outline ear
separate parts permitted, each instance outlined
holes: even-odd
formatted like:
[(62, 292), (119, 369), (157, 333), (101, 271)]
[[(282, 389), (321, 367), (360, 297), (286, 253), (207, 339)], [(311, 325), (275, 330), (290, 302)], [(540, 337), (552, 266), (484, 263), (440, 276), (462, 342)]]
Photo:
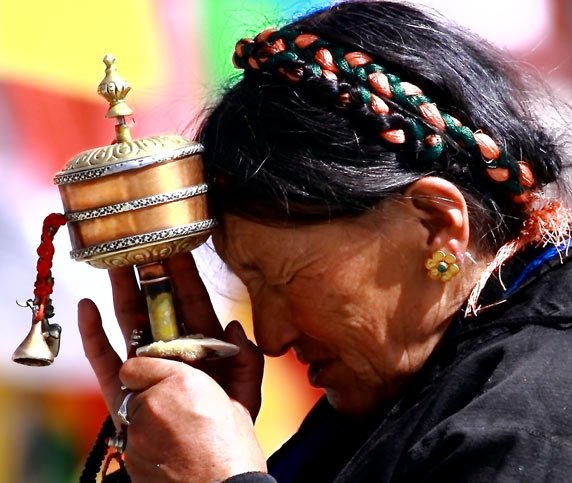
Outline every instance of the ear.
[(405, 192), (405, 199), (410, 201), (414, 214), (426, 230), (426, 238), (420, 241), (425, 244), (429, 252), (444, 248), (460, 257), (467, 251), (470, 233), (469, 226), (469, 220), (466, 200), (461, 192), (453, 183), (438, 177), (424, 177), (411, 184)]

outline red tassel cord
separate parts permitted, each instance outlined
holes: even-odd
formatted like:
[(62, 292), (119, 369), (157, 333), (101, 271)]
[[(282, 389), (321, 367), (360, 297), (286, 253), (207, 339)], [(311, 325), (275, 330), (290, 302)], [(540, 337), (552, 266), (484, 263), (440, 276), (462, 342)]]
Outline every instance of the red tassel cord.
[(37, 264), (37, 275), (34, 287), (34, 300), (28, 300), (26, 305), (31, 307), (33, 311), (33, 323), (40, 322), (53, 316), (53, 308), (50, 297), (53, 291), (54, 279), (51, 274), (51, 270), (54, 253), (54, 249), (53, 240), (58, 230), (61, 226), (65, 225), (67, 220), (63, 214), (53, 213), (45, 218), (42, 229), (41, 242), (37, 249), (37, 253), (39, 257)]

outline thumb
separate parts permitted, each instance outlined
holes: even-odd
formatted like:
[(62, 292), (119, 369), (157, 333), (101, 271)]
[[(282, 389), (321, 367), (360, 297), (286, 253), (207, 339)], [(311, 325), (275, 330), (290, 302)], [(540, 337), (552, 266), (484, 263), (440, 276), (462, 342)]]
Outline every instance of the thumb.
[(232, 343), (240, 347), (240, 352), (231, 359), (229, 366), (225, 386), (228, 396), (242, 404), (250, 413), (253, 421), (256, 419), (261, 405), (261, 388), (264, 365), (264, 357), (261, 350), (252, 342), (248, 339), (242, 326), (239, 321), (232, 321), (225, 327), (224, 336), (225, 341)]

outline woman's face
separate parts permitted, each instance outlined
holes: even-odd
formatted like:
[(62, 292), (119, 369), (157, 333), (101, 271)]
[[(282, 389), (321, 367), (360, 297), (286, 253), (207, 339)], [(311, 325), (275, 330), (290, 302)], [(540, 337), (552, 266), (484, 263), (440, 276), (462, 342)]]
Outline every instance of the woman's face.
[(357, 414), (365, 413), (382, 401), (393, 396), (407, 377), (419, 369), (442, 332), (437, 306), (438, 294), (426, 281), (423, 264), (428, 253), (418, 253), (420, 224), (406, 221), (398, 203), (393, 203), (382, 211), (375, 210), (358, 218), (341, 220), (317, 225), (280, 227), (263, 225), (231, 215), (225, 216), (221, 229), (214, 236), (215, 249), (247, 287), (252, 303), (254, 329), (257, 342), (266, 355), (279, 356), (292, 347), (301, 362), (308, 365), (308, 376), (312, 385), (324, 388), (331, 404), (340, 411)]

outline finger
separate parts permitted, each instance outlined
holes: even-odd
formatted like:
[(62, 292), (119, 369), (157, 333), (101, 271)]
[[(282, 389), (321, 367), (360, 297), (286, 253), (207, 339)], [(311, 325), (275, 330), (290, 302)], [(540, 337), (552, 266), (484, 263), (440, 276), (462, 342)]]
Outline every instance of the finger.
[(113, 302), (117, 319), (127, 345), (128, 344), (133, 330), (140, 329), (144, 330), (149, 326), (147, 309), (145, 299), (140, 289), (132, 267), (124, 267), (110, 270), (109, 275), (113, 293)]
[(102, 326), (101, 317), (96, 305), (90, 299), (84, 299), (79, 302), (78, 307), (78, 323), (85, 354), (94, 372), (102, 391), (102, 393), (110, 413), (114, 418), (117, 427), (119, 427), (116, 415), (116, 404), (121, 392), (119, 374), (122, 363), (121, 359), (112, 348)]
[(209, 295), (199, 274), (191, 253), (182, 253), (171, 257), (168, 261), (169, 270), (173, 281), (174, 293), (177, 303), (180, 316), (188, 334), (200, 333), (209, 337), (222, 338), (223, 330), (219, 322), (210, 300)]
[(119, 372), (119, 376), (121, 381), (124, 386), (128, 387), (130, 391), (142, 392), (177, 374), (184, 368), (190, 370), (194, 370), (186, 365), (179, 362), (164, 359), (147, 357), (136, 357), (127, 360), (122, 366)]
[(248, 340), (243, 328), (241, 324), (237, 321), (232, 321), (226, 326), (224, 337), (225, 341), (235, 344), (240, 347), (240, 351), (237, 355), (233, 357), (232, 362), (229, 366), (225, 386), (227, 393), (231, 398), (241, 403), (250, 413), (253, 421), (256, 419), (261, 405), (261, 388), (264, 365), (264, 357), (261, 350), (252, 342)]

